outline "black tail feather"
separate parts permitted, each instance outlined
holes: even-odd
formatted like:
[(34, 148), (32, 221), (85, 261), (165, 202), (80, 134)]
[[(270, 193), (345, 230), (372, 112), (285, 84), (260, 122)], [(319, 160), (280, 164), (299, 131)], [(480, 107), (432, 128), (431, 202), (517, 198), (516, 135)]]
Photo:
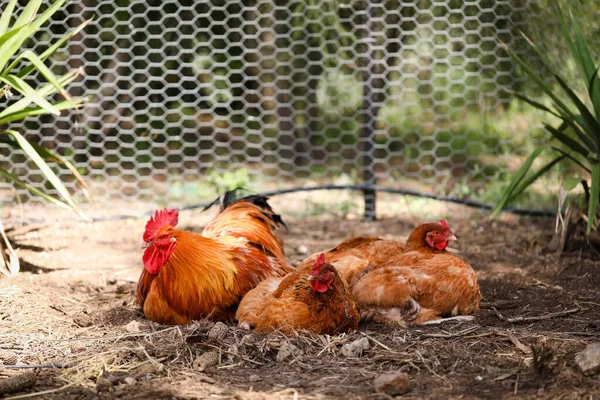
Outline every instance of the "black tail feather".
[(227, 191), (222, 195), (220, 196), (203, 209), (205, 210), (216, 204), (220, 204), (220, 210), (223, 211), (228, 207), (240, 201), (246, 201), (256, 205), (265, 211), (264, 214), (276, 224), (284, 226), (287, 230), (287, 226), (279, 214), (275, 213), (272, 208), (268, 203), (268, 197), (256, 194), (252, 194), (248, 195), (248, 190), (242, 187), (240, 187)]

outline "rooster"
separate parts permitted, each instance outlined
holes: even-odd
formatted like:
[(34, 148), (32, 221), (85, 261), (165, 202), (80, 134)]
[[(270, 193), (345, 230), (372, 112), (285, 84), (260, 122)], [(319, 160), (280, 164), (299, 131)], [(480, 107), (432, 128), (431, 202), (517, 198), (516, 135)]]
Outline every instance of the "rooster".
[[(448, 244), (457, 238), (444, 220), (434, 223), (423, 224), (414, 229), (404, 246), (396, 242), (372, 238), (368, 241), (357, 241), (355, 246), (342, 246), (357, 239), (349, 239), (326, 254), (327, 261), (332, 263), (348, 283), (353, 297), (364, 311), (363, 318), (373, 318), (377, 320), (394, 321), (400, 324), (416, 325), (445, 317), (469, 314), (478, 311), (481, 296), (476, 276), (471, 266), (459, 257), (446, 251)], [(310, 263), (310, 259), (298, 266), (299, 270), (305, 270)], [(392, 251), (383, 251), (386, 243)], [(374, 254), (377, 247), (380, 251)]]
[(137, 300), (147, 318), (153, 321), (165, 324), (185, 324), (205, 317), (214, 320), (230, 320), (235, 314), (236, 306), (244, 295), (266, 278), (284, 276), (292, 270), (284, 258), (281, 239), (276, 236), (278, 229), (284, 222), (273, 211), (263, 196), (252, 196), (236, 199), (234, 192), (229, 192), (224, 198), (220, 212), (204, 230), (201, 235), (175, 229), (178, 222), (178, 210), (159, 210), (147, 222), (143, 238), (148, 245), (142, 257), (144, 267), (138, 283)]
[(283, 278), (268, 278), (247, 294), (241, 302), (236, 314), (240, 327), (258, 332), (263, 332), (278, 329), (288, 333), (298, 330), (306, 330), (321, 334), (333, 334), (345, 332), (356, 329), (360, 318), (358, 307), (352, 299), (347, 285), (332, 265), (325, 263), (325, 254), (320, 254), (308, 273), (293, 272)]

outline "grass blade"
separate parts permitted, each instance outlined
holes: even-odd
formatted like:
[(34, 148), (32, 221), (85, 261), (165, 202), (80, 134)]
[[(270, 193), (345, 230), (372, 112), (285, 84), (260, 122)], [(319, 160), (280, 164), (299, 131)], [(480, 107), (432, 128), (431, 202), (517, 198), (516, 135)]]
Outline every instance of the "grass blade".
[[(10, 106), (6, 108), (0, 112), (0, 119), (1, 119), (20, 111), (24, 108), (31, 103), (28, 98), (24, 98), (17, 101)], [(76, 70), (68, 73), (59, 78), (60, 85), (66, 85), (74, 80), (81, 74), (81, 70)], [(57, 92), (53, 85), (47, 84), (36, 90), (40, 96), (48, 96)]]
[[(49, 161), (54, 161), (65, 166), (73, 175), (78, 181), (81, 185), (83, 193), (90, 203), (95, 204), (95, 200), (87, 183), (72, 163), (64, 157), (57, 153), (53, 152), (47, 148), (36, 144), (37, 143), (29, 143), (40, 155), (44, 160)], [(20, 148), (18, 142), (11, 140), (7, 140), (4, 142), (8, 144), (15, 148)]]
[(517, 63), (539, 88), (551, 98), (561, 113), (562, 112), (566, 117), (575, 118), (570, 110), (554, 93), (548, 84), (547, 84), (515, 53), (511, 50), (506, 45), (502, 43), (503, 47), (510, 57), (517, 62)]
[(546, 173), (558, 163), (562, 161), (567, 156), (563, 154), (557, 157), (548, 163), (537, 171), (521, 181), (519, 185), (515, 188), (509, 200), (509, 201), (517, 197), (523, 193), (527, 187), (534, 183), (537, 179)]
[[(8, 115), (0, 118), (0, 125), (5, 124), (16, 121), (19, 121), (25, 118), (40, 115), (46, 114), (48, 112), (46, 110), (40, 107), (29, 107)], [(58, 102), (52, 104), (57, 110), (62, 111), (70, 109), (75, 108), (83, 103), (86, 99), (81, 98), (79, 99), (74, 99)]]
[(49, 102), (28, 84), (20, 78), (13, 75), (8, 75), (4, 77), (0, 77), (0, 81), (4, 82), (17, 91), (23, 95), (28, 101), (36, 104), (45, 109), (49, 113), (57, 115), (61, 113), (54, 108), (50, 102)]
[(515, 174), (508, 187), (505, 191), (501, 199), (497, 204), (492, 211), (492, 216), (496, 216), (506, 205), (510, 200), (513, 196), (513, 193), (530, 169), (532, 165), (535, 160), (540, 154), (544, 149), (544, 147), (539, 147), (533, 151), (520, 168)]
[(17, 142), (19, 146), (38, 167), (44, 176), (58, 192), (67, 205), (78, 211), (78, 207), (66, 188), (57, 176), (30, 144), (19, 132), (12, 130), (4, 130), (2, 134), (10, 134)]
[(593, 59), (590, 52), (586, 42), (581, 32), (575, 19), (570, 12), (571, 23), (573, 30), (575, 38), (575, 46), (578, 52), (580, 59), (582, 63), (581, 68), (582, 73), (585, 81), (589, 82), (596, 68), (594, 64)]
[(581, 100), (573, 90), (569, 88), (565, 81), (558, 75), (555, 75), (556, 80), (563, 89), (567, 94), (571, 100), (575, 105), (583, 118), (583, 121), (582, 121), (585, 132), (594, 140), (599, 141), (599, 136), (594, 136), (594, 132), (600, 132), (600, 125), (588, 108)]
[(592, 179), (590, 195), (588, 210), (588, 220), (587, 233), (589, 234), (594, 224), (596, 217), (596, 212), (598, 205), (600, 194), (600, 163), (595, 163), (592, 168)]
[(71, 207), (67, 204), (53, 197), (29, 184), (21, 180), (17, 177), (4, 169), (0, 168), (0, 175), (2, 176), (7, 180), (11, 182), (16, 186), (20, 187), (29, 191), (33, 194), (42, 198), (47, 201), (67, 210), (71, 210)]
[(8, 31), (10, 20), (14, 11), (15, 7), (17, 3), (17, 0), (10, 0), (7, 4), (5, 9), (2, 11), (2, 15), (0, 17), (0, 35), (3, 35)]
[(2, 223), (0, 219), (0, 233), (4, 242), (6, 249), (9, 254), (8, 261), (5, 257), (3, 246), (0, 246), (0, 251), (2, 251), (2, 258), (4, 262), (4, 269), (0, 269), (0, 273), (1, 272), (8, 276), (13, 276), (17, 275), (20, 269), (20, 263), (16, 252), (9, 241)]
[(0, 37), (0, 48), (3, 52), (2, 46), (3, 46), (11, 39), (15, 36), (23, 29), (27, 26), (25, 25), (20, 26), (20, 27), (12, 29), (1, 36)]
[(544, 127), (552, 134), (552, 136), (568, 147), (572, 150), (581, 154), (584, 158), (588, 159), (590, 154), (589, 150), (585, 148), (576, 141), (568, 136), (557, 129), (549, 125), (550, 124), (543, 123)]
[[(93, 19), (88, 19), (78, 26), (69, 32), (54, 43), (39, 56), (39, 60), (43, 61), (56, 52), (57, 49), (61, 47), (70, 39), (76, 35), (88, 25)], [(17, 75), (22, 78), (30, 74), (35, 68), (32, 64), (20, 71)]]
[[(21, 59), (26, 59), (30, 61), (32, 66), (36, 68), (46, 79), (50, 83), (57, 89), (66, 100), (70, 99), (70, 97), (63, 87), (59, 84), (58, 80), (55, 76), (39, 57), (30, 50), (26, 50), (15, 59), (11, 65), (7, 68), (9, 71), (13, 69)], [(18, 73), (15, 77), (21, 78)]]
[(565, 20), (560, 6), (557, 6), (562, 33), (567, 43), (568, 48), (577, 65), (581, 72), (582, 76), (586, 76), (583, 62), (579, 53), (577, 50), (570, 33), (569, 28)]
[(542, 104), (516, 92), (508, 91), (510, 93), (516, 97), (517, 98), (531, 105), (536, 108), (546, 112), (550, 113), (555, 116), (562, 119), (564, 117), (555, 111)]
[(37, 13), (41, 4), (42, 4), (42, 0), (30, 0), (21, 13), (15, 22), (14, 26), (20, 26), (28, 23), (32, 21)]
[(600, 119), (600, 80), (598, 76), (599, 71), (600, 67), (595, 70), (595, 71), (592, 77), (589, 82), (588, 89), (588, 94), (593, 105), (595, 113), (597, 118)]
[(590, 168), (585, 166), (582, 162), (578, 160), (572, 155), (568, 153), (564, 150), (555, 146), (551, 146), (552, 149), (562, 154), (567, 158), (574, 162), (587, 172), (591, 174), (591, 172)]

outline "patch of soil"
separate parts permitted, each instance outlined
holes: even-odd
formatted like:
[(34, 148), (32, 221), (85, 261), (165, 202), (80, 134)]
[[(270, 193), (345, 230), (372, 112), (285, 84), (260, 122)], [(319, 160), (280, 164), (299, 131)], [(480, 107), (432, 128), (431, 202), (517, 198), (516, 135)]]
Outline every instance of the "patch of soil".
[[(565, 253), (559, 258), (542, 252), (552, 235), (554, 220), (507, 217), (493, 221), (464, 208), (453, 206), (443, 212), (458, 236), (457, 251), (477, 270), (485, 306), (474, 321), (455, 321), (406, 329), (371, 323), (362, 325), (357, 333), (332, 337), (306, 334), (287, 336), (277, 332), (259, 336), (230, 326), (217, 332), (212, 322), (202, 321), (183, 327), (160, 326), (146, 320), (135, 303), (135, 287), (141, 268), (141, 236), (145, 219), (89, 223), (67, 222), (14, 229), (21, 257), (34, 267), (11, 279), (0, 278), (0, 361), (5, 364), (60, 364), (63, 368), (39, 368), (36, 385), (22, 393), (47, 391), (44, 399), (334, 399), (390, 399), (387, 395), (375, 393), (373, 380), (387, 372), (408, 372), (410, 391), (401, 398), (422, 399), (595, 398), (600, 395), (600, 376), (583, 376), (576, 367), (573, 357), (589, 343), (600, 341), (600, 261), (593, 251)], [(403, 240), (422, 218), (407, 214), (372, 222), (326, 217), (287, 221), (286, 254), (294, 264), (353, 235), (370, 235)], [(211, 216), (194, 211), (181, 213), (180, 220), (197, 232)], [(355, 357), (344, 356), (342, 346), (367, 338), (368, 347)], [(0, 378), (20, 374), (23, 370), (0, 368)]]

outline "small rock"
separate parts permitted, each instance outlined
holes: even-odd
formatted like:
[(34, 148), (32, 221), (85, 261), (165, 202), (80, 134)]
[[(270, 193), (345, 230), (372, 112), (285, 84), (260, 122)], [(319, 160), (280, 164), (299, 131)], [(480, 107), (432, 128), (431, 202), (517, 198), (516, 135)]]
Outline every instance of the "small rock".
[(131, 333), (138, 333), (141, 331), (139, 322), (134, 320), (132, 321), (126, 325), (126, 330)]
[(343, 344), (341, 351), (344, 356), (351, 358), (357, 358), (361, 356), (364, 350), (369, 350), (370, 346), (368, 338), (364, 337), (354, 341), (350, 343)]
[(221, 322), (216, 322), (214, 326), (209, 330), (208, 335), (209, 339), (218, 340), (219, 340), (223, 339), (226, 335), (229, 329), (229, 328), (225, 323)]
[(219, 363), (219, 353), (216, 351), (209, 351), (204, 353), (197, 357), (194, 361), (194, 368), (201, 372), (205, 371), (206, 369)]
[(389, 373), (381, 375), (374, 380), (374, 384), (376, 392), (380, 393), (384, 393), (393, 396), (402, 395), (410, 390), (409, 383), (409, 378), (408, 374), (404, 373)]
[(304, 245), (301, 245), (297, 247), (296, 252), (301, 255), (304, 255), (308, 253), (308, 247)]
[(137, 382), (135, 378), (131, 377), (127, 377), (125, 378), (124, 378), (123, 382), (128, 385), (132, 385), (136, 383)]
[(295, 357), (294, 358), (303, 354), (302, 350), (296, 346), (286, 341), (281, 344), (279, 351), (276, 357), (277, 362), (281, 362), (291, 357)]
[(594, 343), (589, 345), (582, 351), (578, 353), (575, 357), (575, 361), (582, 373), (586, 375), (592, 375), (600, 370), (600, 343)]
[(251, 375), (248, 377), (248, 381), (251, 382), (255, 382), (260, 381), (260, 376), (258, 375)]

